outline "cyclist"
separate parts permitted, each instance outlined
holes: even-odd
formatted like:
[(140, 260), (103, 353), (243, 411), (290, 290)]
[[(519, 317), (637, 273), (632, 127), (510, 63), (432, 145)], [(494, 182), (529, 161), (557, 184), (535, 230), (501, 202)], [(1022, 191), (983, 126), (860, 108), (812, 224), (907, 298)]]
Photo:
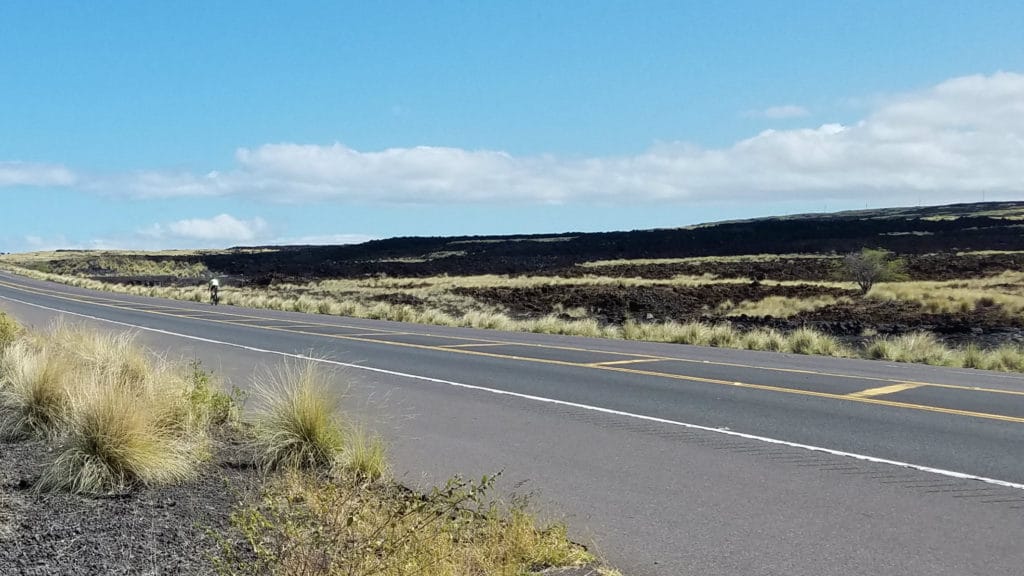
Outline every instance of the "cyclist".
[(209, 287), (211, 302), (214, 306), (218, 303), (219, 297), (219, 288), (220, 284), (218, 278), (212, 278), (209, 283)]

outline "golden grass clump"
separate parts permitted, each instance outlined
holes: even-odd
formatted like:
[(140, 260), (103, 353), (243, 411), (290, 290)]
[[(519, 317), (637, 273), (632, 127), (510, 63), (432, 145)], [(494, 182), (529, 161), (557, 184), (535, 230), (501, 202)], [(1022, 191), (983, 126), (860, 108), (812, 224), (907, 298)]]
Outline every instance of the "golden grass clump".
[(847, 356), (851, 354), (833, 337), (809, 328), (804, 327), (793, 331), (787, 335), (787, 350), (795, 354), (837, 356)]
[(787, 340), (784, 334), (774, 329), (770, 328), (767, 329), (759, 328), (743, 333), (740, 337), (742, 348), (750, 350), (763, 351), (783, 352), (787, 350)]
[(56, 457), (40, 478), (37, 489), (44, 491), (58, 489), (81, 493), (100, 493), (125, 489), (136, 483), (149, 485), (174, 483), (193, 477), (205, 452), (203, 444), (205, 437), (180, 425), (178, 407), (164, 398), (144, 397), (127, 388), (112, 383), (91, 387), (77, 399), (67, 438)]
[(4, 348), (0, 354), (0, 436), (13, 439), (31, 437), (52, 437), (58, 435), (68, 419), (71, 401), (69, 388), (74, 367), (67, 359), (50, 348), (40, 348), (25, 340), (19, 340)]
[(865, 352), (868, 358), (900, 362), (922, 363), (945, 366), (963, 364), (963, 360), (958, 361), (955, 354), (928, 332), (914, 332), (897, 336), (876, 338), (867, 345)]
[(985, 353), (981, 368), (991, 370), (1024, 372), (1024, 349), (1018, 345), (1005, 344), (995, 349)]
[(8, 437), (41, 436), (49, 441), (55, 452), (36, 486), (37, 490), (65, 490), (84, 493), (99, 493), (124, 490), (136, 484), (176, 483), (195, 474), (201, 461), (208, 456), (208, 427), (227, 420), (233, 401), (195, 364), (190, 371), (152, 355), (134, 343), (132, 334), (105, 334), (59, 323), (47, 333), (27, 334), (0, 352), (0, 433)]
[(290, 468), (329, 469), (337, 463), (345, 448), (345, 438), (337, 415), (338, 400), (327, 374), (315, 361), (310, 360), (300, 363), (289, 363), (274, 369), (268, 369), (256, 379), (254, 394), (257, 405), (254, 417), (254, 440), (257, 464), (266, 469)]
[(135, 334), (131, 332), (109, 333), (88, 330), (81, 327), (62, 323), (58, 323), (44, 338), (64, 355), (69, 357), (69, 361), (86, 370), (93, 372), (92, 378), (109, 378), (110, 382), (126, 386), (138, 386), (146, 383), (150, 376), (154, 366), (149, 354), (146, 350), (135, 344)]

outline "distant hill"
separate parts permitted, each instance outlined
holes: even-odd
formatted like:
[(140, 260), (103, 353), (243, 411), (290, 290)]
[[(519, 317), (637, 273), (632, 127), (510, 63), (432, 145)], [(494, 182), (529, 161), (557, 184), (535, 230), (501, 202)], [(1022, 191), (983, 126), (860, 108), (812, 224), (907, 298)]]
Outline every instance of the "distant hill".
[(782, 216), (712, 223), (682, 228), (593, 233), (566, 233), (539, 235), (438, 237), (398, 237), (355, 245), (264, 247), (270, 250), (235, 249), (190, 257), (221, 273), (250, 277), (356, 277), (381, 274), (412, 277), (442, 274), (460, 274), (549, 272), (593, 260), (742, 255), (746, 254), (843, 253), (866, 247), (881, 247), (905, 254), (992, 250), (1024, 250), (1024, 201), (1018, 202), (995, 202), (907, 208), (896, 208)]

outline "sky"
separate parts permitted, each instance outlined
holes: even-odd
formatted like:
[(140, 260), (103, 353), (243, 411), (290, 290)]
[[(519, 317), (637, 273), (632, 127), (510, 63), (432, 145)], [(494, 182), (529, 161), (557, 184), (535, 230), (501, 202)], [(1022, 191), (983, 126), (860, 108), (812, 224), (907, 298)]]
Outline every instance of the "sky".
[(1024, 2), (869, 0), (843, 2), (524, 0), (325, 2), (0, 1), (0, 252), (66, 248), (164, 249), (307, 243), (345, 243), (392, 236), (543, 233), (675, 227), (716, 220), (876, 207), (1024, 199)]

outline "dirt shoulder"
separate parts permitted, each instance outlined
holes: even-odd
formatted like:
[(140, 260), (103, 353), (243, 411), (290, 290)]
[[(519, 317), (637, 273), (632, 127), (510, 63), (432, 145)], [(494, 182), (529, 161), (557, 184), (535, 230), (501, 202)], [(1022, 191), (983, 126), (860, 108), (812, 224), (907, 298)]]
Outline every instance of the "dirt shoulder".
[[(45, 441), (0, 442), (0, 573), (11, 576), (166, 574), (208, 575), (214, 573), (210, 559), (218, 545), (208, 532), (225, 533), (230, 513), (244, 493), (259, 482), (255, 470), (220, 457), (204, 468), (196, 478), (183, 484), (158, 487), (140, 487), (128, 493), (101, 497), (81, 496), (58, 492), (37, 495), (32, 489), (50, 454)], [(231, 454), (232, 441), (223, 438), (220, 454)]]

